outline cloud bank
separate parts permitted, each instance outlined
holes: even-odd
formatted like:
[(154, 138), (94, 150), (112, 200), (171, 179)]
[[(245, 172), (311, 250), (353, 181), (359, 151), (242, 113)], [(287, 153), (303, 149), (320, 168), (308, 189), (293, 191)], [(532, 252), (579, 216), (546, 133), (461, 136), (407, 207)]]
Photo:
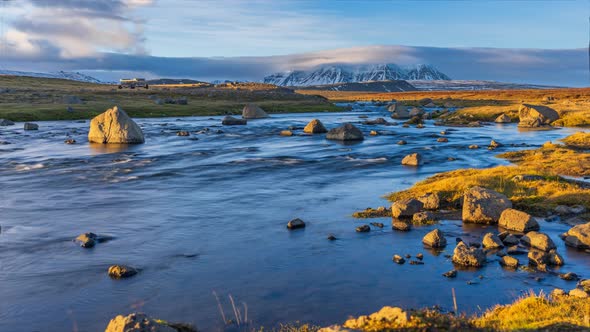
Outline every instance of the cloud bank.
[(181, 58), (160, 57), (140, 54), (104, 53), (97, 57), (83, 57), (71, 58), (66, 61), (60, 57), (38, 59), (33, 66), (30, 61), (13, 60), (9, 62), (13, 69), (24, 70), (49, 71), (61, 70), (86, 72), (103, 79), (114, 80), (122, 76), (137, 74), (150, 77), (179, 77), (206, 80), (224, 79), (239, 80), (260, 80), (266, 75), (280, 71), (311, 69), (322, 65), (388, 63), (395, 63), (401, 65), (422, 63), (431, 64), (454, 79), (471, 80), (493, 80), (505, 82), (543, 84), (569, 86), (587, 86), (589, 81), (587, 49), (556, 50), (528, 49), (459, 48), (445, 48), (398, 46), (368, 46), (288, 55), (252, 57), (206, 58), (185, 57)]

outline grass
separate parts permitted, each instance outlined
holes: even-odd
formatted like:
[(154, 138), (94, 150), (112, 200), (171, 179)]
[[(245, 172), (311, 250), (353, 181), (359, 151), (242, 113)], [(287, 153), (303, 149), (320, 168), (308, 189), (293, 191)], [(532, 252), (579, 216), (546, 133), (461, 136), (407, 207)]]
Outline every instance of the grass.
[[(105, 85), (54, 79), (7, 76), (0, 76), (0, 117), (14, 121), (68, 120), (91, 118), (118, 104), (132, 117), (169, 117), (239, 114), (246, 103), (255, 103), (269, 113), (288, 113), (311, 112), (340, 111), (341, 109), (322, 97), (318, 96), (297, 94), (291, 90), (264, 84), (244, 84), (216, 86), (188, 86), (184, 85), (154, 86), (149, 89), (118, 89), (113, 85)], [(153, 99), (177, 99), (183, 97), (188, 98), (188, 105), (169, 104), (157, 105)], [(67, 105), (67, 96), (78, 96), (84, 103)], [(68, 106), (72, 108), (72, 112), (67, 111)]]
[(584, 150), (590, 150), (590, 132), (579, 132), (562, 139), (561, 141), (565, 143), (566, 146), (573, 148)]
[(436, 309), (422, 309), (408, 312), (410, 318), (404, 323), (399, 323), (385, 319), (350, 319), (343, 326), (354, 327), (363, 331), (390, 331), (394, 330), (413, 331), (519, 331), (527, 330), (560, 331), (586, 331), (590, 326), (590, 300), (567, 296), (561, 296), (555, 299), (551, 299), (542, 294), (537, 295), (532, 293), (508, 305), (499, 305), (490, 309), (481, 315), (468, 317), (463, 315), (458, 316), (448, 313), (442, 313)]
[[(583, 205), (590, 209), (590, 189), (577, 182), (564, 179), (559, 175), (582, 176), (590, 176), (590, 153), (580, 151), (567, 145), (547, 144), (539, 149), (504, 153), (498, 156), (507, 159), (516, 164), (511, 166), (501, 166), (485, 169), (463, 169), (437, 174), (427, 179), (417, 183), (409, 189), (389, 194), (388, 199), (392, 201), (407, 198), (413, 198), (421, 196), (429, 192), (438, 192), (443, 202), (451, 206), (459, 206), (464, 191), (473, 186), (479, 186), (488, 188), (504, 194), (511, 200), (516, 208), (535, 214), (545, 214), (559, 205)], [(518, 181), (513, 178), (517, 175), (539, 175), (540, 179), (532, 181)], [(564, 139), (565, 142), (580, 141), (580, 135), (576, 134)]]
[(448, 102), (459, 109), (454, 115), (444, 119), (445, 122), (451, 124), (455, 123), (462, 124), (473, 121), (493, 121), (499, 114), (507, 114), (516, 122), (518, 118), (518, 109), (520, 104), (525, 103), (543, 105), (553, 108), (560, 114), (560, 119), (554, 122), (554, 126), (575, 127), (590, 127), (590, 88), (565, 88), (563, 89), (529, 90), (502, 90), (462, 91), (421, 91), (385, 93), (381, 92), (328, 91), (316, 90), (296, 90), (303, 94), (321, 95), (332, 101), (379, 101), (386, 102), (395, 99), (408, 105), (417, 106), (420, 99), (425, 98), (431, 98), (435, 104), (441, 106)]

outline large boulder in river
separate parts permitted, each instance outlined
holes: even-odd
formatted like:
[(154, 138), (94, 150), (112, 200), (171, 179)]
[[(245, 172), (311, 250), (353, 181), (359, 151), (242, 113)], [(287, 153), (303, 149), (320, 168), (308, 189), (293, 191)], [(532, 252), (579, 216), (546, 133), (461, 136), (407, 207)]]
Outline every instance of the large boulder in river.
[(397, 218), (411, 218), (415, 213), (420, 212), (423, 208), (423, 203), (417, 200), (413, 199), (403, 199), (394, 202), (391, 207), (392, 217)]
[(120, 144), (133, 144), (144, 143), (145, 139), (141, 129), (124, 111), (116, 106), (97, 116), (90, 121), (90, 129), (88, 135), (89, 142), (94, 143), (101, 143), (105, 144), (109, 143)]
[(480, 267), (484, 265), (486, 260), (486, 256), (483, 250), (479, 248), (469, 247), (465, 243), (461, 241), (457, 245), (453, 253), (452, 260), (455, 264), (467, 267)]
[(496, 123), (509, 123), (511, 122), (511, 118), (508, 115), (504, 114), (500, 114), (495, 120)]
[(254, 104), (248, 104), (243, 108), (242, 113), (242, 117), (245, 119), (250, 119), (267, 118), (268, 114), (262, 109), (258, 106)]
[(142, 313), (133, 313), (127, 316), (119, 315), (110, 320), (105, 332), (177, 332), (178, 330), (168, 325), (165, 321), (153, 319)]
[(590, 248), (590, 221), (589, 223), (577, 225), (573, 227), (562, 235), (566, 245), (576, 248), (581, 249), (586, 249)]
[(559, 114), (553, 109), (549, 107), (545, 106), (538, 105), (522, 104), (519, 109), (519, 127), (527, 127), (532, 128), (547, 125), (556, 120), (559, 119)]
[(355, 126), (349, 123), (345, 123), (345, 124), (336, 128), (331, 129), (326, 135), (326, 139), (330, 140), (351, 141), (360, 141), (364, 139), (363, 132)]
[(304, 127), (303, 131), (306, 133), (316, 134), (317, 133), (325, 133), (328, 131), (327, 130), (323, 124), (319, 119), (313, 119)]
[(504, 210), (512, 207), (512, 204), (508, 198), (504, 195), (488, 189), (480, 187), (471, 187), (464, 195), (462, 214), (463, 223), (464, 222), (488, 224), (497, 223), (500, 218), (501, 214)]
[(508, 230), (516, 231), (521, 232), (526, 232), (539, 230), (539, 225), (533, 217), (527, 213), (514, 209), (510, 208), (504, 210), (501, 214), (498, 224), (499, 226)]
[(245, 119), (241, 119), (233, 117), (228, 115), (229, 116), (225, 116), (222, 120), (222, 125), (245, 125), (247, 124), (247, 120)]
[(38, 130), (39, 128), (38, 124), (26, 122), (24, 125), (24, 130)]

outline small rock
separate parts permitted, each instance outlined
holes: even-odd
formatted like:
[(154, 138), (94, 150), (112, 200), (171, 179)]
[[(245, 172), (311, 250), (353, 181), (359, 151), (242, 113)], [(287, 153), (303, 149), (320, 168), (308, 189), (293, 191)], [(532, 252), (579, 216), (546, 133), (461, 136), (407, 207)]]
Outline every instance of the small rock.
[(559, 274), (559, 277), (564, 280), (571, 281), (575, 281), (580, 279), (578, 275), (572, 272), (569, 272), (565, 273)]
[(76, 140), (72, 139), (67, 139), (63, 142), (66, 144), (76, 144)]
[(444, 277), (451, 278), (455, 278), (457, 275), (457, 270), (453, 270), (446, 272), (442, 274)]
[(187, 131), (179, 131), (175, 134), (178, 136), (184, 136), (182, 137), (190, 136), (190, 133)]
[(415, 260), (410, 260), (409, 264), (412, 265), (424, 265), (424, 262)]
[(93, 248), (97, 239), (97, 235), (93, 233), (89, 232), (88, 233), (84, 233), (78, 236), (74, 241), (80, 243), (80, 246), (84, 248)]
[(440, 137), (442, 138), (438, 138), (437, 141), (438, 142), (448, 142), (448, 139), (445, 137)]
[(424, 257), (422, 253), (420, 253), (416, 255), (416, 258), (419, 260), (423, 260), (423, 256)]
[(484, 265), (486, 260), (485, 254), (482, 249), (469, 247), (463, 242), (461, 242), (455, 247), (452, 259), (453, 263), (463, 266), (467, 266), (480, 267)]
[(482, 223), (486, 224), (497, 223), (500, 218), (502, 211), (512, 207), (512, 204), (506, 196), (492, 190), (480, 187), (473, 187), (465, 192), (463, 200), (462, 216), (463, 222)]
[(423, 203), (423, 208), (427, 210), (438, 210), (440, 207), (440, 197), (438, 193), (428, 193), (416, 199)]
[(346, 123), (341, 126), (331, 129), (326, 135), (326, 139), (330, 140), (349, 141), (362, 141), (364, 138), (363, 133), (355, 126), (349, 123)]
[(502, 241), (504, 245), (508, 246), (512, 246), (517, 245), (520, 241), (520, 239), (514, 235), (513, 234), (509, 234), (509, 235), (505, 237), (503, 241)]
[(124, 265), (111, 265), (108, 270), (108, 274), (111, 278), (115, 279), (119, 279), (131, 277), (138, 273), (138, 270), (132, 267)]
[[(165, 321), (153, 319), (142, 313), (134, 313), (127, 316), (119, 315), (110, 320), (105, 332), (176, 332), (181, 331), (168, 325)], [(188, 332), (197, 331), (189, 328), (181, 330)]]
[(553, 298), (557, 298), (561, 296), (563, 296), (567, 294), (564, 290), (559, 288), (555, 288), (552, 292), (551, 290), (550, 297)]
[(503, 243), (498, 236), (497, 236), (492, 233), (486, 233), (484, 237), (482, 242), (483, 248), (488, 249), (495, 249), (503, 247)]
[(434, 230), (426, 234), (423, 238), (422, 242), (426, 245), (433, 248), (441, 248), (445, 247), (447, 243), (446, 238), (445, 238), (443, 233), (438, 229), (434, 229)]
[(399, 145), (405, 145), (408, 143), (404, 140), (401, 140), (396, 143)]
[(16, 124), (13, 121), (5, 119), (0, 119), (0, 126), (11, 126)]
[(371, 130), (370, 133), (371, 136), (377, 136), (378, 134), (378, 132), (374, 130)]
[(501, 258), (500, 263), (503, 266), (511, 268), (517, 268), (519, 265), (519, 261), (517, 258), (507, 255), (506, 255)]
[(393, 261), (398, 264), (403, 264), (405, 263), (405, 259), (402, 257), (398, 255), (394, 255), (393, 257)]
[(327, 237), (328, 240), (332, 241), (337, 240), (336, 236), (333, 234), (329, 234)]
[(479, 146), (475, 144), (471, 145), (467, 148), (472, 149), (479, 149)]
[(392, 204), (391, 209), (392, 216), (395, 218), (408, 218), (413, 217), (414, 214), (421, 211), (423, 207), (423, 203), (417, 200), (409, 198), (410, 199), (404, 199), (396, 201)]
[(521, 242), (528, 246), (547, 252), (552, 249), (557, 249), (554, 243), (549, 236), (543, 233), (538, 232), (534, 231), (531, 231), (521, 238)]
[(379, 222), (371, 222), (370, 224), (375, 227), (379, 228), (383, 228), (384, 226), (384, 224)]
[(424, 212), (418, 212), (414, 214), (412, 218), (412, 222), (415, 224), (427, 224), (432, 222), (436, 222), (437, 220), (436, 216), (431, 212), (427, 211), (422, 211)]
[(295, 229), (304, 228), (306, 225), (304, 221), (298, 218), (297, 218), (290, 220), (287, 225), (287, 228), (290, 229)]
[(422, 158), (421, 154), (417, 153), (413, 153), (413, 154), (408, 155), (403, 158), (401, 163), (402, 165), (411, 166), (420, 166), (422, 163)]
[(283, 130), (280, 132), (280, 136), (293, 136), (293, 132), (289, 130)]
[(532, 216), (525, 212), (510, 208), (506, 208), (501, 214), (498, 222), (499, 226), (506, 229), (515, 231), (520, 232), (526, 232), (539, 230), (539, 225), (535, 219)]
[(24, 125), (24, 130), (38, 130), (39, 128), (39, 126), (37, 124), (33, 123), (26, 122)]
[(509, 123), (511, 122), (511, 118), (507, 115), (506, 114), (502, 114), (496, 118), (495, 121), (497, 123)]
[(369, 232), (370, 230), (370, 229), (369, 225), (364, 225), (356, 227), (356, 232)]
[(408, 231), (411, 229), (411, 225), (409, 223), (405, 222), (395, 219), (393, 219), (392, 222), (392, 229), (399, 231)]
[(241, 119), (233, 117), (228, 115), (229, 116), (225, 116), (222, 120), (222, 125), (245, 125), (247, 124), (247, 120), (245, 119)]

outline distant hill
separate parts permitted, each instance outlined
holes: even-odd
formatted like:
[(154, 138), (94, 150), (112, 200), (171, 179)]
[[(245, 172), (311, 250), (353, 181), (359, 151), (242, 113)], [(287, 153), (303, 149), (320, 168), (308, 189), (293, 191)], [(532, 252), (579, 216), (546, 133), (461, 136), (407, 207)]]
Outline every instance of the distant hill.
[(557, 86), (551, 86), (530, 84), (514, 83), (508, 83), (492, 81), (472, 80), (414, 80), (410, 83), (419, 90), (432, 91), (451, 90), (462, 91), (471, 90), (495, 90), (518, 89), (545, 89), (564, 88)]
[(264, 78), (264, 83), (274, 84), (280, 86), (294, 86), (294, 87), (323, 85), (345, 83), (399, 80), (451, 80), (448, 76), (430, 65), (417, 65), (401, 67), (394, 64), (376, 64), (374, 65), (338, 65), (322, 66), (310, 71), (294, 71), (274, 74)]
[(297, 88), (301, 90), (318, 90), (341, 91), (350, 91), (383, 92), (394, 92), (417, 91), (418, 89), (406, 81), (404, 80), (390, 80), (388, 81), (358, 82), (323, 85), (308, 86)]
[(8, 70), (0, 69), (0, 75), (24, 76), (29, 77), (53, 78), (70, 80), (84, 82), (102, 84), (107, 84), (93, 77), (77, 72), (67, 72), (63, 71), (47, 73), (29, 72)]
[(161, 78), (157, 79), (147, 80), (148, 84), (153, 85), (163, 85), (182, 84), (208, 84), (210, 83), (191, 79), (180, 79), (164, 78)]

